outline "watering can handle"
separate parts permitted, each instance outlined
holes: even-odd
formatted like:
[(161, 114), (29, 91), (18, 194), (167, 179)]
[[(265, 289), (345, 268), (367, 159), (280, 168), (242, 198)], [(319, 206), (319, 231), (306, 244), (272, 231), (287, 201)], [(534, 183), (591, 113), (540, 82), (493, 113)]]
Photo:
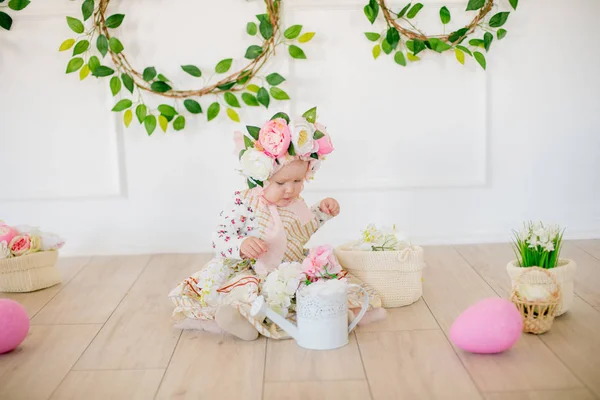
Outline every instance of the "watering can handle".
[(359, 313), (351, 323), (349, 326), (348, 330), (349, 334), (356, 326), (364, 316), (368, 309), (369, 305), (369, 295), (365, 289), (359, 285), (355, 284), (350, 284), (347, 286), (351, 287), (355, 287), (359, 289), (363, 292), (364, 296), (364, 298), (361, 310)]

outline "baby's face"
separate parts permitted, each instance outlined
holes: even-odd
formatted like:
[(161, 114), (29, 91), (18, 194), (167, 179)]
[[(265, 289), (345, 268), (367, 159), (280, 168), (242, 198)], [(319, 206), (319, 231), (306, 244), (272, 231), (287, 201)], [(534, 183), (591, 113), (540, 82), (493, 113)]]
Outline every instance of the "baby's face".
[(279, 170), (269, 181), (269, 185), (265, 188), (264, 195), (267, 200), (281, 207), (285, 207), (298, 198), (304, 187), (304, 182), (308, 169), (308, 162), (297, 160), (288, 164)]

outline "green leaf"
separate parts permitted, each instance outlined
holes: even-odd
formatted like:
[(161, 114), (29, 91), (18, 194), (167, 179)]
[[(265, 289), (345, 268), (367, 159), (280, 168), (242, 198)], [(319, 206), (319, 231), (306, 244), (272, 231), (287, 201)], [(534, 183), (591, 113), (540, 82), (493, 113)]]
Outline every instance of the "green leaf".
[(290, 144), (288, 148), (288, 154), (292, 156), (295, 156), (296, 154), (295, 149), (293, 143), (290, 143)]
[(82, 4), (82, 13), (84, 21), (85, 21), (91, 17), (93, 13), (94, 9), (94, 0), (85, 0)]
[(413, 55), (415, 55), (415, 56), (421, 52), (422, 51), (426, 49), (426, 46), (424, 42), (420, 40), (416, 39), (414, 39), (413, 42)]
[(166, 82), (170, 82), (170, 81), (166, 76), (162, 74), (158, 74), (157, 79), (160, 81)]
[(230, 58), (231, 59), (226, 59), (222, 60), (216, 65), (215, 70), (216, 73), (221, 74), (226, 73), (230, 68), (232, 64), (232, 59)]
[(513, 9), (516, 10), (518, 5), (518, 0), (509, 0), (509, 2)]
[(70, 73), (74, 72), (78, 70), (82, 67), (84, 63), (83, 59), (79, 57), (75, 57), (69, 61), (66, 71), (67, 74)]
[(386, 37), (387, 42), (389, 43), (392, 49), (396, 49), (397, 46), (400, 41), (400, 35), (398, 31), (393, 27), (390, 27), (387, 32)]
[(170, 85), (163, 81), (156, 81), (151, 83), (151, 89), (156, 92), (159, 93), (164, 93), (169, 91), (173, 89)]
[(84, 31), (84, 26), (82, 22), (78, 19), (71, 17), (66, 17), (68, 25), (71, 29), (73, 31), (78, 34), (82, 34)]
[(59, 48), (59, 51), (65, 51), (70, 49), (75, 43), (75, 39), (68, 39), (64, 41), (63, 41)]
[(484, 70), (486, 69), (486, 61), (485, 57), (482, 53), (478, 52), (474, 52), (474, 56), (477, 61)]
[(124, 114), (123, 118), (125, 126), (128, 127), (129, 127), (133, 119), (133, 114), (131, 110), (132, 109), (127, 109)]
[(371, 24), (373, 24), (374, 23), (376, 19), (378, 14), (379, 8), (375, 9), (369, 5), (365, 5), (364, 8), (364, 13)]
[(213, 102), (209, 107), (207, 113), (207, 117), (208, 121), (210, 121), (217, 117), (220, 111), (220, 104), (217, 102)]
[(291, 40), (297, 38), (300, 34), (302, 30), (303, 25), (292, 25), (284, 31), (284, 37)]
[(175, 119), (173, 123), (173, 127), (176, 131), (180, 131), (184, 129), (186, 124), (186, 121), (184, 116), (180, 115)]
[(249, 35), (253, 36), (257, 34), (257, 30), (258, 30), (256, 23), (252, 22), (248, 22), (246, 27), (246, 31)]
[(251, 77), (252, 71), (248, 70), (246, 70), (239, 74), (237, 79), (236, 82), (241, 85), (244, 85)]
[(256, 15), (257, 18), (259, 22), (266, 21), (270, 20), (268, 14), (264, 13), (266, 14), (260, 14)]
[(273, 35), (273, 27), (270, 21), (266, 19), (262, 21), (261, 21), (259, 25), (259, 30), (261, 34), (261, 35), (265, 40), (269, 40)]
[(261, 55), (263, 51), (262, 47), (261, 47), (257, 45), (252, 45), (247, 48), (247, 49), (244, 57), (248, 59), (253, 60), (257, 58)]
[(96, 46), (98, 50), (103, 57), (105, 57), (108, 51), (109, 46), (109, 42), (105, 35), (101, 35), (97, 37)]
[(407, 14), (407, 18), (411, 19), (415, 17), (423, 7), (423, 5), (422, 3), (418, 3), (413, 6), (410, 9)]
[(494, 37), (490, 32), (486, 32), (484, 35), (484, 47), (487, 53), (488, 50), (489, 51), (490, 48)]
[(448, 50), (452, 48), (452, 46), (445, 42), (439, 39), (435, 38), (428, 39), (432, 49), (432, 50), (437, 51), (435, 52), (441, 53)]
[(445, 6), (443, 6), (440, 10), (440, 18), (442, 23), (444, 24), (448, 24), (451, 20), (451, 15), (449, 9)]
[(389, 54), (391, 53), (393, 49), (391, 45), (387, 40), (388, 39), (384, 39), (382, 42), (381, 47), (385, 54)]
[(286, 92), (279, 88), (275, 87), (271, 87), (270, 89), (270, 93), (273, 98), (277, 100), (289, 100), (290, 98), (288, 94)]
[(119, 93), (119, 92), (121, 89), (121, 83), (120, 79), (116, 76), (113, 76), (110, 81), (110, 86), (112, 95), (114, 96)]
[(318, 130), (315, 130), (313, 137), (314, 140), (318, 140), (326, 136), (325, 135), (323, 132), (322, 132)]
[(239, 102), (237, 98), (234, 94), (230, 92), (226, 92), (224, 95), (224, 99), (226, 103), (232, 107), (240, 108), (241, 107)]
[(235, 110), (231, 108), (227, 108), (227, 110), (226, 112), (228, 117), (235, 122), (240, 122), (240, 119), (238, 114)]
[(258, 140), (259, 136), (260, 128), (255, 126), (246, 126), (246, 128), (248, 132), (254, 140)]
[(123, 99), (119, 101), (118, 101), (112, 109), (112, 111), (117, 112), (119, 112), (129, 108), (132, 106), (132, 101), (128, 99)]
[(200, 69), (197, 67), (193, 65), (184, 65), (180, 67), (189, 74), (195, 77), (201, 77), (202, 74)]
[(472, 52), (467, 48), (461, 45), (457, 45), (456, 48), (471, 56), (472, 56)]
[(280, 84), (285, 81), (285, 78), (279, 74), (277, 73), (270, 73), (266, 78), (267, 82), (272, 86), (276, 86)]
[(121, 53), (124, 49), (124, 48), (121, 42), (117, 38), (113, 37), (111, 37), (109, 41), (109, 46), (112, 52), (116, 53), (117, 54)]
[(249, 106), (258, 106), (260, 105), (256, 97), (250, 93), (244, 92), (241, 96), (244, 103)]
[(309, 122), (314, 124), (316, 122), (317, 116), (317, 107), (313, 107), (305, 112), (302, 116)]
[(395, 53), (394, 57), (394, 61), (398, 64), (404, 66), (408, 65), (407, 64), (405, 57), (402, 51), (399, 51)]
[(295, 59), (305, 59), (307, 58), (303, 50), (299, 47), (295, 45), (290, 45), (288, 49), (289, 51), (290, 56)]
[(178, 114), (174, 107), (164, 104), (162, 104), (157, 107), (158, 111), (163, 115), (167, 117), (172, 117)]
[(419, 61), (420, 59), (420, 58), (416, 56), (411, 53), (407, 53), (407, 57), (409, 61), (414, 62)]
[(485, 0), (469, 0), (466, 10), (467, 11), (479, 10), (480, 9), (484, 6), (485, 2)]
[(156, 69), (153, 67), (148, 67), (144, 69), (143, 74), (143, 79), (148, 82), (155, 78), (157, 74)]
[(464, 65), (465, 61), (465, 53), (459, 49), (457, 48), (455, 48), (455, 54), (457, 61), (463, 65)]
[(412, 3), (408, 3), (405, 7), (401, 9), (401, 11), (397, 14), (397, 18), (399, 19), (404, 17), (411, 6)]
[(90, 70), (93, 74), (94, 72), (97, 68), (101, 66), (99, 59), (95, 56), (92, 56), (88, 61), (88, 65), (90, 69)]
[(144, 121), (146, 117), (147, 113), (147, 109), (145, 105), (143, 104), (139, 104), (136, 108), (136, 116), (140, 124), (142, 124)]
[(372, 52), (373, 58), (376, 59), (380, 56), (382, 50), (380, 45), (378, 44), (373, 47)]
[(298, 40), (299, 43), (306, 43), (310, 41), (314, 38), (315, 34), (315, 32), (306, 32), (299, 37)]
[(258, 93), (260, 89), (260, 87), (254, 84), (251, 84), (247, 86), (247, 90), (254, 93)]
[(22, 10), (30, 4), (30, 0), (10, 0), (8, 4), (9, 8), (15, 11), (19, 11)]
[(261, 87), (258, 92), (257, 94), (257, 98), (258, 102), (264, 106), (266, 108), (268, 108), (270, 103), (270, 97), (268, 91), (263, 87)]
[(484, 48), (484, 41), (480, 39), (471, 39), (469, 42), (470, 45), (476, 47), (480, 47)]
[(159, 115), (158, 118), (159, 125), (163, 131), (165, 134), (168, 128), (169, 121), (165, 116), (161, 115)]
[(366, 32), (364, 33), (367, 39), (373, 42), (375, 42), (379, 40), (381, 36), (379, 33), (370, 32)]
[(231, 89), (236, 83), (236, 81), (233, 81), (226, 83), (216, 87), (223, 91), (227, 91)]
[(506, 22), (509, 16), (510, 12), (500, 12), (492, 16), (492, 17), (489, 22), (490, 27), (497, 28), (503, 26)]
[(197, 114), (202, 113), (202, 109), (199, 103), (196, 101), (192, 99), (187, 99), (185, 100), (184, 101), (184, 106), (189, 112), (193, 114)]
[(244, 135), (243, 140), (244, 138), (244, 143), (245, 149), (246, 149), (254, 147), (254, 143), (251, 139)]
[(502, 40), (507, 34), (507, 30), (506, 30), (502, 28), (497, 31), (497, 36), (498, 40)]
[(452, 33), (449, 37), (449, 41), (452, 43), (456, 43), (468, 33), (468, 28), (462, 28)]
[(149, 137), (154, 132), (157, 124), (156, 117), (153, 115), (147, 115), (144, 119), (144, 125), (148, 135)]
[(121, 25), (125, 16), (124, 14), (114, 14), (107, 18), (105, 22), (105, 26), (112, 29), (117, 28)]
[(89, 41), (85, 40), (81, 40), (83, 41), (78, 42), (75, 47), (73, 52), (73, 56), (75, 56), (83, 53), (88, 50), (89, 46)]
[(99, 66), (93, 70), (92, 71), (92, 75), (98, 77), (104, 77), (112, 75), (115, 71), (112, 68), (104, 66)]
[(288, 115), (286, 113), (282, 112), (279, 112), (277, 113), (271, 117), (271, 120), (278, 119), (276, 118), (281, 118), (285, 120), (288, 124), (290, 123), (290, 119)]
[(80, 70), (80, 80), (84, 80), (89, 74), (90, 73), (90, 69), (88, 65), (86, 63)]
[(0, 11), (0, 27), (1, 27), (6, 30), (10, 30), (13, 21), (11, 17), (7, 14), (4, 12)]
[(121, 77), (123, 84), (127, 89), (130, 93), (133, 93), (134, 87), (134, 82), (132, 78), (128, 75), (123, 73), (122, 75), (121, 73)]
[(414, 42), (411, 40), (408, 41), (407, 40), (405, 44), (407, 48), (410, 52), (414, 52)]

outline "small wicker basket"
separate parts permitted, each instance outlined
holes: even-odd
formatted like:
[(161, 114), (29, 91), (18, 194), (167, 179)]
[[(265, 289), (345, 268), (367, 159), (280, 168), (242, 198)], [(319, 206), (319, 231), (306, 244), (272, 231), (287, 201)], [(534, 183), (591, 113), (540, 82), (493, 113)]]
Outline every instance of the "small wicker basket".
[[(555, 277), (545, 269), (537, 267), (531, 267), (517, 277), (513, 286), (511, 296), (511, 300), (517, 307), (523, 318), (523, 332), (537, 334), (542, 334), (546, 332), (551, 328), (556, 315), (561, 298), (561, 294), (560, 287)], [(521, 277), (525, 275), (535, 272), (539, 275), (544, 274), (551, 280), (554, 286), (554, 290), (550, 292), (550, 296), (548, 299), (536, 301), (530, 301), (521, 296), (518, 289), (521, 282)]]
[(56, 268), (56, 264), (58, 257), (58, 251), (43, 251), (22, 256), (4, 259), (0, 259), (0, 292), (31, 292), (53, 286), (61, 282), (60, 271)]
[(353, 250), (354, 242), (335, 248), (335, 254), (341, 266), (351, 274), (373, 288), (381, 297), (383, 307), (389, 308), (405, 306), (416, 302), (422, 295), (422, 272), (425, 266), (422, 247), (416, 246), (410, 246), (400, 251), (365, 251)]

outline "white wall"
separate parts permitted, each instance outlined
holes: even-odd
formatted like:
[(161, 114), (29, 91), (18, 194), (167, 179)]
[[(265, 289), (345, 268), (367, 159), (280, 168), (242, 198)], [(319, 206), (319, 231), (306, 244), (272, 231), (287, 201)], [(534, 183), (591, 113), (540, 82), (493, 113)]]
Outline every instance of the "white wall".
[[(366, 223), (397, 223), (419, 243), (452, 243), (503, 240), (525, 219), (542, 219), (565, 226), (569, 237), (600, 237), (600, 55), (594, 46), (600, 38), (600, 1), (523, 0), (506, 25), (509, 35), (501, 42), (494, 43), (488, 57), (488, 72), (482, 72), (471, 59), (465, 68), (457, 64), (452, 55), (427, 54), (419, 64), (402, 69), (388, 56), (373, 62), (364, 32), (373, 30), (361, 12), (366, 0), (286, 0), (285, 20), (319, 32), (313, 42), (304, 46), (310, 60), (288, 63), (285, 56), (277, 58), (274, 69), (290, 79), (284, 87), (294, 100), (277, 106), (294, 114), (318, 104), (322, 121), (326, 122), (337, 147), (305, 194), (310, 201), (330, 195), (340, 200), (343, 213), (314, 239), (335, 244), (352, 238)], [(69, 55), (56, 52), (60, 42), (70, 36), (64, 15), (79, 15), (80, 1), (50, 0), (36, 1), (17, 15), (12, 32), (0, 32), (0, 189), (0, 220), (37, 225), (62, 234), (68, 239), (64, 254), (209, 251), (211, 231), (224, 199), (242, 182), (233, 170), (232, 131), (241, 127), (222, 118), (216, 123), (190, 117), (185, 132), (164, 134), (158, 130), (150, 139), (138, 125), (125, 129), (109, 110), (113, 102), (107, 80), (78, 82), (78, 76), (63, 74)], [(260, 1), (224, 0), (145, 1), (115, 2), (111, 9), (128, 14), (119, 35), (133, 63), (140, 68), (153, 64), (182, 86), (193, 86), (195, 80), (181, 71), (179, 65), (196, 64), (208, 69), (224, 57), (240, 57), (251, 42), (244, 33), (245, 23), (264, 10)], [(427, 2), (420, 20), (433, 31), (440, 2)], [(251, 113), (246, 108), (241, 121), (256, 125), (276, 111)], [(462, 22), (464, 1), (447, 1), (458, 24)]]

